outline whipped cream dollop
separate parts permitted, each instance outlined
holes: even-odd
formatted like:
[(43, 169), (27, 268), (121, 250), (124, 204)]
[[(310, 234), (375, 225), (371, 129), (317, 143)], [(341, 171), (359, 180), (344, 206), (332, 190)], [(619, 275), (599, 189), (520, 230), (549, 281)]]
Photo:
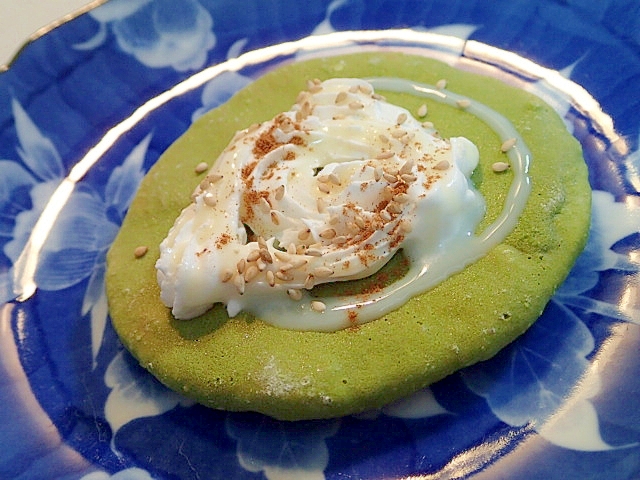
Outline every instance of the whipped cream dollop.
[[(484, 215), (484, 201), (469, 179), (478, 162), (478, 149), (465, 138), (442, 139), (429, 124), (423, 124), (405, 109), (389, 103), (375, 93), (371, 83), (360, 79), (333, 79), (310, 82), (308, 90), (301, 93), (292, 108), (271, 120), (238, 132), (193, 193), (191, 204), (183, 210), (160, 247), (160, 257), (156, 265), (162, 300), (177, 319), (189, 319), (204, 313), (216, 303), (224, 303), (231, 318), (244, 310), (275, 324), (289, 328), (326, 330), (345, 327), (355, 323), (348, 310), (360, 308), (348, 299), (330, 304), (309, 294), (315, 285), (364, 278), (377, 272), (400, 249), (422, 273), (452, 245), (464, 245)], [(329, 310), (336, 312), (334, 320), (327, 321)], [(367, 321), (373, 314), (356, 321)]]

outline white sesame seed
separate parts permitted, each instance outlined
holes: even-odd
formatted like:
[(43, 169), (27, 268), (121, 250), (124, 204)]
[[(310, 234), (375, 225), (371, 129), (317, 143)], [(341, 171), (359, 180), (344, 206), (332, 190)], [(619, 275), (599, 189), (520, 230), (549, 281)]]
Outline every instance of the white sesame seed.
[(433, 122), (427, 121), (426, 121), (422, 123), (422, 127), (426, 129), (433, 129), (434, 127), (434, 126)]
[(399, 114), (396, 120), (396, 124), (399, 125), (404, 123), (407, 119), (408, 118), (406, 113), (404, 112), (403, 112)]
[(326, 203), (322, 198), (318, 198), (316, 201), (318, 213), (325, 213), (327, 208)]
[(387, 206), (386, 210), (393, 214), (398, 214), (402, 212), (402, 207), (398, 203), (392, 202), (387, 205)]
[(349, 92), (354, 94), (358, 92), (359, 90), (359, 86), (357, 85), (353, 85), (349, 88)]
[(460, 108), (465, 109), (471, 106), (471, 101), (468, 99), (461, 99), (456, 101), (456, 105)]
[(397, 182), (397, 178), (396, 176), (391, 174), (392, 173), (385, 172), (383, 173), (383, 177), (387, 182), (392, 183), (393, 183)]
[(398, 203), (402, 204), (406, 203), (409, 199), (409, 196), (405, 193), (399, 193), (393, 197), (393, 200)]
[(241, 259), (237, 262), (236, 267), (237, 271), (239, 274), (243, 274), (245, 270), (246, 266), (246, 261), (245, 259)]
[(318, 186), (318, 188), (321, 192), (326, 194), (330, 193), (330, 186), (325, 183), (320, 183)]
[(381, 101), (386, 101), (386, 98), (384, 96), (377, 93), (373, 93), (371, 96), (373, 99)]
[(292, 268), (295, 269), (299, 268), (307, 264), (308, 260), (307, 259), (302, 257), (303, 256), (295, 256), (295, 257), (291, 259)]
[(287, 253), (289, 253), (291, 255), (295, 255), (297, 252), (297, 247), (292, 241), (287, 247)]
[(404, 233), (409, 233), (411, 232), (413, 227), (412, 226), (410, 222), (404, 219), (399, 223), (399, 226), (400, 230)]
[(146, 254), (148, 251), (148, 247), (146, 246), (139, 246), (134, 249), (134, 257), (137, 258), (141, 258), (146, 255)]
[(335, 104), (338, 105), (343, 103), (347, 100), (348, 96), (347, 92), (343, 91), (340, 91), (337, 95), (335, 99)]
[(400, 169), (398, 173), (401, 175), (410, 173), (414, 167), (415, 163), (413, 159), (410, 159), (405, 162)]
[(330, 173), (328, 177), (329, 182), (339, 186), (341, 183), (339, 177), (334, 173)]
[(258, 206), (262, 212), (263, 213), (269, 213), (271, 209), (271, 206), (268, 201), (265, 197), (260, 197), (260, 199), (258, 203)]
[(518, 139), (514, 138), (510, 138), (503, 142), (501, 146), (501, 150), (504, 154), (505, 153), (516, 145)]
[(359, 84), (358, 87), (359, 91), (366, 95), (370, 95), (373, 91), (373, 90), (369, 85), (363, 84)]
[(303, 241), (309, 238), (311, 231), (309, 228), (304, 228), (299, 231), (297, 236), (299, 240)]
[(360, 228), (362, 229), (365, 228), (366, 223), (363, 217), (359, 215), (357, 215), (354, 219), (355, 224)]
[(244, 275), (245, 282), (249, 282), (255, 278), (258, 275), (259, 271), (258, 267), (255, 265), (251, 265), (245, 270)]
[(281, 185), (276, 189), (275, 194), (275, 199), (279, 201), (283, 199), (284, 198), (285, 190), (285, 186), (283, 185)]
[(392, 137), (398, 139), (402, 137), (407, 134), (407, 131), (403, 129), (399, 128), (392, 131), (391, 134)]
[(316, 177), (316, 180), (321, 183), (327, 183), (329, 180), (329, 175), (324, 174)]
[(195, 168), (195, 173), (200, 174), (208, 170), (209, 166), (206, 162), (201, 162), (197, 164)]
[(420, 117), (423, 117), (427, 115), (427, 106), (426, 104), (422, 104), (418, 109), (417, 111), (417, 115)]
[(278, 225), (280, 224), (278, 212), (274, 210), (273, 209), (270, 213), (270, 217), (271, 221), (274, 225)]
[(275, 276), (273, 271), (269, 270), (267, 270), (266, 274), (266, 278), (269, 285), (272, 287), (275, 285)]
[(321, 249), (313, 248), (308, 248), (305, 252), (305, 254), (309, 256), (318, 257), (322, 256), (322, 251)]
[(302, 299), (302, 291), (298, 289), (289, 289), (288, 288), (287, 293), (289, 297), (290, 298), (295, 301), (298, 301)]
[(496, 162), (492, 164), (492, 170), (497, 173), (503, 172), (509, 169), (510, 167), (509, 163), (503, 162)]
[(293, 279), (293, 275), (287, 272), (278, 271), (276, 272), (275, 273), (275, 277), (280, 280), (286, 282), (292, 281)]
[(204, 204), (210, 207), (215, 207), (217, 203), (217, 201), (216, 197), (212, 193), (208, 192), (203, 196), (203, 200)]
[(390, 213), (386, 210), (382, 210), (380, 213), (380, 217), (385, 221), (390, 221), (391, 219), (392, 218)]
[(402, 174), (400, 179), (406, 183), (411, 183), (417, 180), (417, 178), (415, 175), (411, 174)]
[(245, 283), (244, 276), (242, 275), (235, 275), (233, 281), (234, 284), (241, 295), (244, 294), (245, 290)]
[(363, 109), (364, 108), (364, 104), (362, 102), (356, 101), (354, 101), (349, 103), (349, 108), (353, 110)]
[(270, 253), (266, 247), (260, 249), (260, 256), (262, 260), (269, 264), (273, 263), (273, 259)]
[(306, 278), (304, 284), (305, 289), (310, 290), (314, 287), (315, 283), (315, 280), (313, 275), (309, 274)]
[(446, 79), (441, 79), (436, 82), (436, 88), (440, 90), (445, 89), (447, 85), (447, 83)]
[(379, 160), (389, 159), (390, 158), (394, 156), (394, 152), (390, 150), (385, 150), (376, 155), (376, 159)]
[(226, 283), (232, 279), (234, 274), (232, 270), (228, 269), (226, 269), (222, 272), (221, 277), (221, 281), (222, 283)]
[(289, 253), (278, 250), (274, 250), (273, 255), (280, 261), (285, 262), (289, 262), (291, 258), (291, 256)]
[(436, 164), (433, 168), (436, 170), (447, 170), (450, 166), (449, 162), (446, 160), (442, 160)]
[(331, 241), (331, 243), (335, 245), (341, 245), (347, 242), (348, 238), (346, 236), (342, 235), (334, 237)]
[(319, 278), (327, 278), (331, 276), (335, 272), (330, 268), (325, 266), (321, 266), (315, 268), (312, 273), (314, 277)]
[(257, 261), (260, 257), (260, 253), (258, 249), (254, 249), (247, 255), (246, 260), (248, 262), (253, 262)]
[(385, 135), (380, 133), (379, 138), (382, 142), (387, 143), (389, 142), (389, 138)]
[(326, 306), (323, 302), (319, 301), (312, 301), (311, 304), (311, 309), (319, 313), (321, 313), (325, 311), (326, 310)]
[(332, 228), (328, 228), (320, 232), (319, 236), (322, 238), (327, 239), (331, 239), (335, 237), (336, 235), (336, 230)]

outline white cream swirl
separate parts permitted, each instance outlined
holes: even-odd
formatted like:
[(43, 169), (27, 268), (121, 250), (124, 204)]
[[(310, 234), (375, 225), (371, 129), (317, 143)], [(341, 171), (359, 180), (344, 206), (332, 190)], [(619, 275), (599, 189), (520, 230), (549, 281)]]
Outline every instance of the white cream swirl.
[[(484, 201), (468, 179), (479, 161), (477, 148), (465, 138), (441, 139), (433, 129), (424, 126), (405, 109), (386, 102), (374, 92), (370, 83), (359, 79), (336, 79), (310, 83), (308, 91), (302, 92), (293, 108), (269, 121), (238, 133), (194, 192), (192, 203), (181, 213), (161, 246), (161, 254), (156, 266), (162, 299), (177, 319), (189, 319), (204, 313), (216, 303), (224, 303), (231, 318), (243, 310), (277, 325), (293, 329), (333, 330), (354, 324), (354, 311), (368, 302), (355, 305), (348, 298), (328, 304), (314, 299), (307, 292), (320, 283), (359, 279), (376, 273), (399, 249), (423, 272), (469, 240), (484, 213)], [(375, 318), (358, 312), (356, 323)], [(434, 279), (451, 273), (437, 271)]]

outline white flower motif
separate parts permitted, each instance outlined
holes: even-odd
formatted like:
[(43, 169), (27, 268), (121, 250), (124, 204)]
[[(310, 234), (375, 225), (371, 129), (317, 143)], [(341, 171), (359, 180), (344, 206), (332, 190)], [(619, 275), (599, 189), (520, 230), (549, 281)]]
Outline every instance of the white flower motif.
[(109, 31), (113, 32), (120, 48), (126, 53), (131, 55), (143, 64), (151, 68), (170, 67), (178, 71), (183, 71), (199, 69), (205, 64), (208, 52), (216, 45), (216, 38), (213, 32), (213, 20), (209, 12), (199, 4), (197, 0), (113, 0), (91, 11), (90, 15), (99, 22), (100, 28), (97, 34), (88, 41), (75, 45), (76, 49), (87, 50), (94, 49), (105, 43)]
[[(82, 316), (91, 311), (94, 359), (101, 340), (107, 316), (104, 276), (106, 253), (118, 230), (127, 208), (144, 174), (142, 166), (151, 136), (147, 137), (137, 145), (119, 167), (115, 168), (102, 194), (89, 184), (79, 183), (62, 209), (40, 253), (35, 279), (39, 289), (52, 291), (65, 289), (88, 278), (88, 285), (82, 308)], [(12, 105), (19, 145), (17, 151), (22, 160), (22, 165), (14, 161), (4, 160), (0, 162), (1, 171), (10, 173), (0, 177), (0, 210), (4, 215), (0, 221), (0, 231), (6, 240), (2, 250), (13, 266), (27, 244), (32, 231), (53, 193), (66, 176), (62, 161), (53, 143), (43, 135), (18, 102), (14, 100)], [(0, 302), (10, 301), (21, 294), (20, 287), (14, 280), (14, 272), (12, 267), (0, 273)]]

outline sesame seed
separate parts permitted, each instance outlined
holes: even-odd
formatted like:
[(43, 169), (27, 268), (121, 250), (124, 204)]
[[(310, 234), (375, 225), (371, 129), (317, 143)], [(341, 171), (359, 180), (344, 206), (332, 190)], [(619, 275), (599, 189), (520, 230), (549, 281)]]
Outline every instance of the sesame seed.
[(261, 248), (260, 251), (260, 256), (262, 260), (269, 264), (273, 263), (273, 259), (267, 248)]
[(325, 174), (321, 175), (318, 175), (316, 179), (318, 182), (323, 183), (327, 183), (329, 180), (329, 176)]
[(496, 162), (492, 164), (492, 170), (497, 173), (503, 172), (509, 169), (510, 167), (509, 163), (503, 162)]
[(217, 202), (216, 196), (209, 192), (208, 192), (204, 195), (203, 200), (204, 204), (210, 207), (212, 207), (216, 206)]
[(400, 178), (403, 181), (406, 183), (411, 183), (417, 180), (417, 178), (415, 175), (411, 174), (402, 174)]
[(286, 282), (292, 281), (294, 276), (287, 272), (278, 271), (276, 272), (275, 273), (275, 277), (280, 280)]
[(326, 310), (326, 306), (323, 302), (319, 301), (312, 301), (311, 304), (311, 309), (316, 312), (321, 313), (325, 311)]
[(303, 241), (309, 238), (311, 231), (309, 228), (304, 228), (299, 231), (297, 236), (299, 240)]
[(287, 293), (289, 297), (290, 298), (295, 301), (298, 301), (302, 299), (302, 291), (298, 289), (289, 289), (288, 288)]
[(267, 249), (267, 244), (264, 238), (265, 237), (259, 236), (257, 240), (258, 245), (260, 249)]
[(235, 276), (234, 277), (233, 282), (236, 287), (238, 291), (241, 295), (244, 294), (245, 290), (245, 283), (244, 276), (242, 275), (237, 275)]
[(400, 204), (398, 203), (392, 202), (387, 205), (387, 206), (386, 210), (393, 214), (398, 214), (402, 212), (402, 208)]
[(347, 242), (348, 238), (346, 236), (342, 235), (338, 236), (337, 236), (332, 239), (331, 243), (335, 245), (341, 245)]
[(390, 150), (385, 150), (387, 151), (382, 151), (382, 152), (376, 155), (376, 159), (379, 160), (389, 159), (390, 158), (394, 156), (394, 152)]
[(228, 269), (226, 269), (222, 272), (221, 277), (221, 281), (222, 283), (226, 283), (232, 279), (234, 274), (232, 270)]
[(315, 280), (313, 275), (309, 274), (306, 278), (304, 284), (305, 289), (310, 290), (314, 287), (315, 283)]
[(349, 88), (349, 92), (354, 94), (358, 92), (359, 90), (359, 86), (357, 85), (353, 85)]
[(385, 172), (383, 173), (383, 177), (387, 182), (391, 183), (395, 183), (397, 181), (397, 177), (396, 176), (391, 174), (392, 173)]
[(406, 203), (409, 199), (409, 196), (405, 193), (399, 193), (393, 197), (393, 200), (398, 203), (402, 204)]
[(327, 278), (331, 276), (334, 272), (331, 268), (324, 266), (319, 266), (321, 267), (317, 267), (313, 270), (312, 275), (317, 278)]
[(503, 142), (501, 146), (501, 150), (504, 154), (505, 153), (516, 145), (518, 139), (514, 138), (510, 138)]
[(343, 91), (340, 91), (337, 95), (335, 99), (335, 104), (338, 105), (343, 103), (347, 100), (348, 96), (347, 92)]
[(390, 213), (386, 210), (382, 210), (380, 213), (380, 217), (385, 221), (390, 221), (391, 219), (392, 218)]
[(399, 125), (403, 124), (407, 119), (408, 118), (406, 113), (403, 112), (399, 114), (396, 120), (396, 124)]
[(245, 282), (249, 282), (255, 278), (258, 275), (259, 271), (258, 267), (255, 265), (251, 265), (245, 270), (244, 275)]
[(317, 205), (317, 209), (319, 213), (325, 213), (327, 208), (326, 203), (322, 198), (318, 198), (316, 202)]
[(328, 181), (336, 185), (340, 186), (341, 184), (339, 177), (334, 173), (332, 173), (328, 175)]
[(369, 95), (373, 93), (373, 89), (368, 85), (364, 84), (359, 84), (358, 87), (359, 91), (366, 95)]
[(146, 255), (146, 254), (148, 251), (148, 247), (146, 246), (139, 246), (134, 249), (134, 257), (137, 258), (141, 258)]
[(413, 227), (412, 226), (410, 222), (404, 219), (399, 223), (399, 226), (400, 230), (404, 233), (409, 233), (411, 232)]
[(280, 265), (279, 270), (279, 271), (284, 272), (286, 272), (292, 269), (293, 269), (293, 265), (290, 263), (284, 263)]
[(328, 222), (331, 225), (335, 225), (340, 222), (340, 217), (336, 215), (332, 216), (331, 216)]
[(442, 160), (436, 164), (433, 168), (436, 170), (447, 170), (450, 166), (449, 162), (446, 160)]
[(308, 262), (309, 261), (301, 256), (297, 256), (293, 258), (292, 259), (290, 263), (292, 264), (292, 268), (296, 269), (301, 267), (307, 264)]
[(285, 186), (283, 185), (281, 185), (276, 189), (275, 194), (275, 199), (279, 201), (283, 199), (285, 192)]
[(361, 102), (357, 101), (353, 101), (348, 104), (349, 108), (353, 110), (363, 109), (364, 108), (364, 104)]
[(254, 249), (247, 255), (246, 260), (248, 262), (253, 262), (257, 261), (260, 257), (260, 253), (258, 249)]
[(434, 127), (434, 126), (433, 122), (427, 121), (426, 121), (422, 123), (422, 127), (426, 129), (433, 129)]
[(289, 253), (278, 250), (274, 250), (273, 254), (278, 260), (283, 262), (287, 262), (291, 259), (291, 255)]
[(389, 142), (389, 138), (385, 135), (380, 133), (379, 138), (382, 142), (387, 143)]
[(400, 169), (398, 173), (402, 175), (407, 174), (411, 172), (413, 168), (415, 163), (413, 159), (410, 159), (405, 162)]
[(381, 101), (386, 101), (386, 97), (377, 93), (373, 93), (371, 96), (373, 99)]
[(245, 270), (246, 266), (246, 261), (245, 259), (241, 259), (237, 262), (236, 267), (237, 271), (239, 274), (243, 274)]
[(436, 82), (436, 88), (440, 90), (445, 89), (447, 85), (447, 83), (446, 79), (441, 79)]
[(204, 162), (201, 162), (197, 164), (195, 168), (195, 173), (200, 174), (206, 171), (209, 167), (208, 163)]
[(273, 271), (269, 270), (266, 273), (266, 278), (268, 283), (272, 288), (275, 284), (275, 276)]
[(266, 262), (261, 258), (259, 258), (256, 262), (256, 266), (258, 267), (259, 271), (264, 271), (266, 267)]
[(471, 104), (471, 101), (468, 99), (461, 99), (457, 101), (456, 100), (456, 105), (460, 108), (464, 109), (468, 108)]
[(381, 166), (377, 166), (374, 170), (374, 179), (377, 183), (382, 178), (384, 171), (383, 173), (383, 169)]
[(417, 115), (420, 117), (423, 117), (427, 115), (427, 106), (426, 104), (422, 104), (418, 109), (417, 111)]
[(392, 131), (391, 134), (392, 137), (398, 139), (402, 137), (407, 134), (407, 131), (399, 128)]
[(270, 213), (270, 217), (271, 221), (274, 225), (279, 225), (280, 223), (278, 216), (278, 212), (274, 210), (273, 209)]
[(335, 237), (336, 235), (336, 230), (332, 228), (328, 228), (320, 232), (319, 236), (322, 238), (327, 239), (331, 239)]
[(292, 242), (287, 246), (287, 253), (291, 254), (289, 255), (294, 255), (297, 253), (297, 249), (296, 245)]
[(308, 248), (305, 252), (306, 255), (314, 257), (318, 257), (322, 256), (322, 251), (321, 249), (313, 248)]
[(366, 224), (364, 218), (359, 215), (357, 215), (354, 219), (355, 224), (360, 228), (362, 229), (366, 227), (365, 226)]
[(321, 192), (326, 194), (330, 193), (330, 186), (325, 183), (320, 183), (318, 186), (318, 188)]

